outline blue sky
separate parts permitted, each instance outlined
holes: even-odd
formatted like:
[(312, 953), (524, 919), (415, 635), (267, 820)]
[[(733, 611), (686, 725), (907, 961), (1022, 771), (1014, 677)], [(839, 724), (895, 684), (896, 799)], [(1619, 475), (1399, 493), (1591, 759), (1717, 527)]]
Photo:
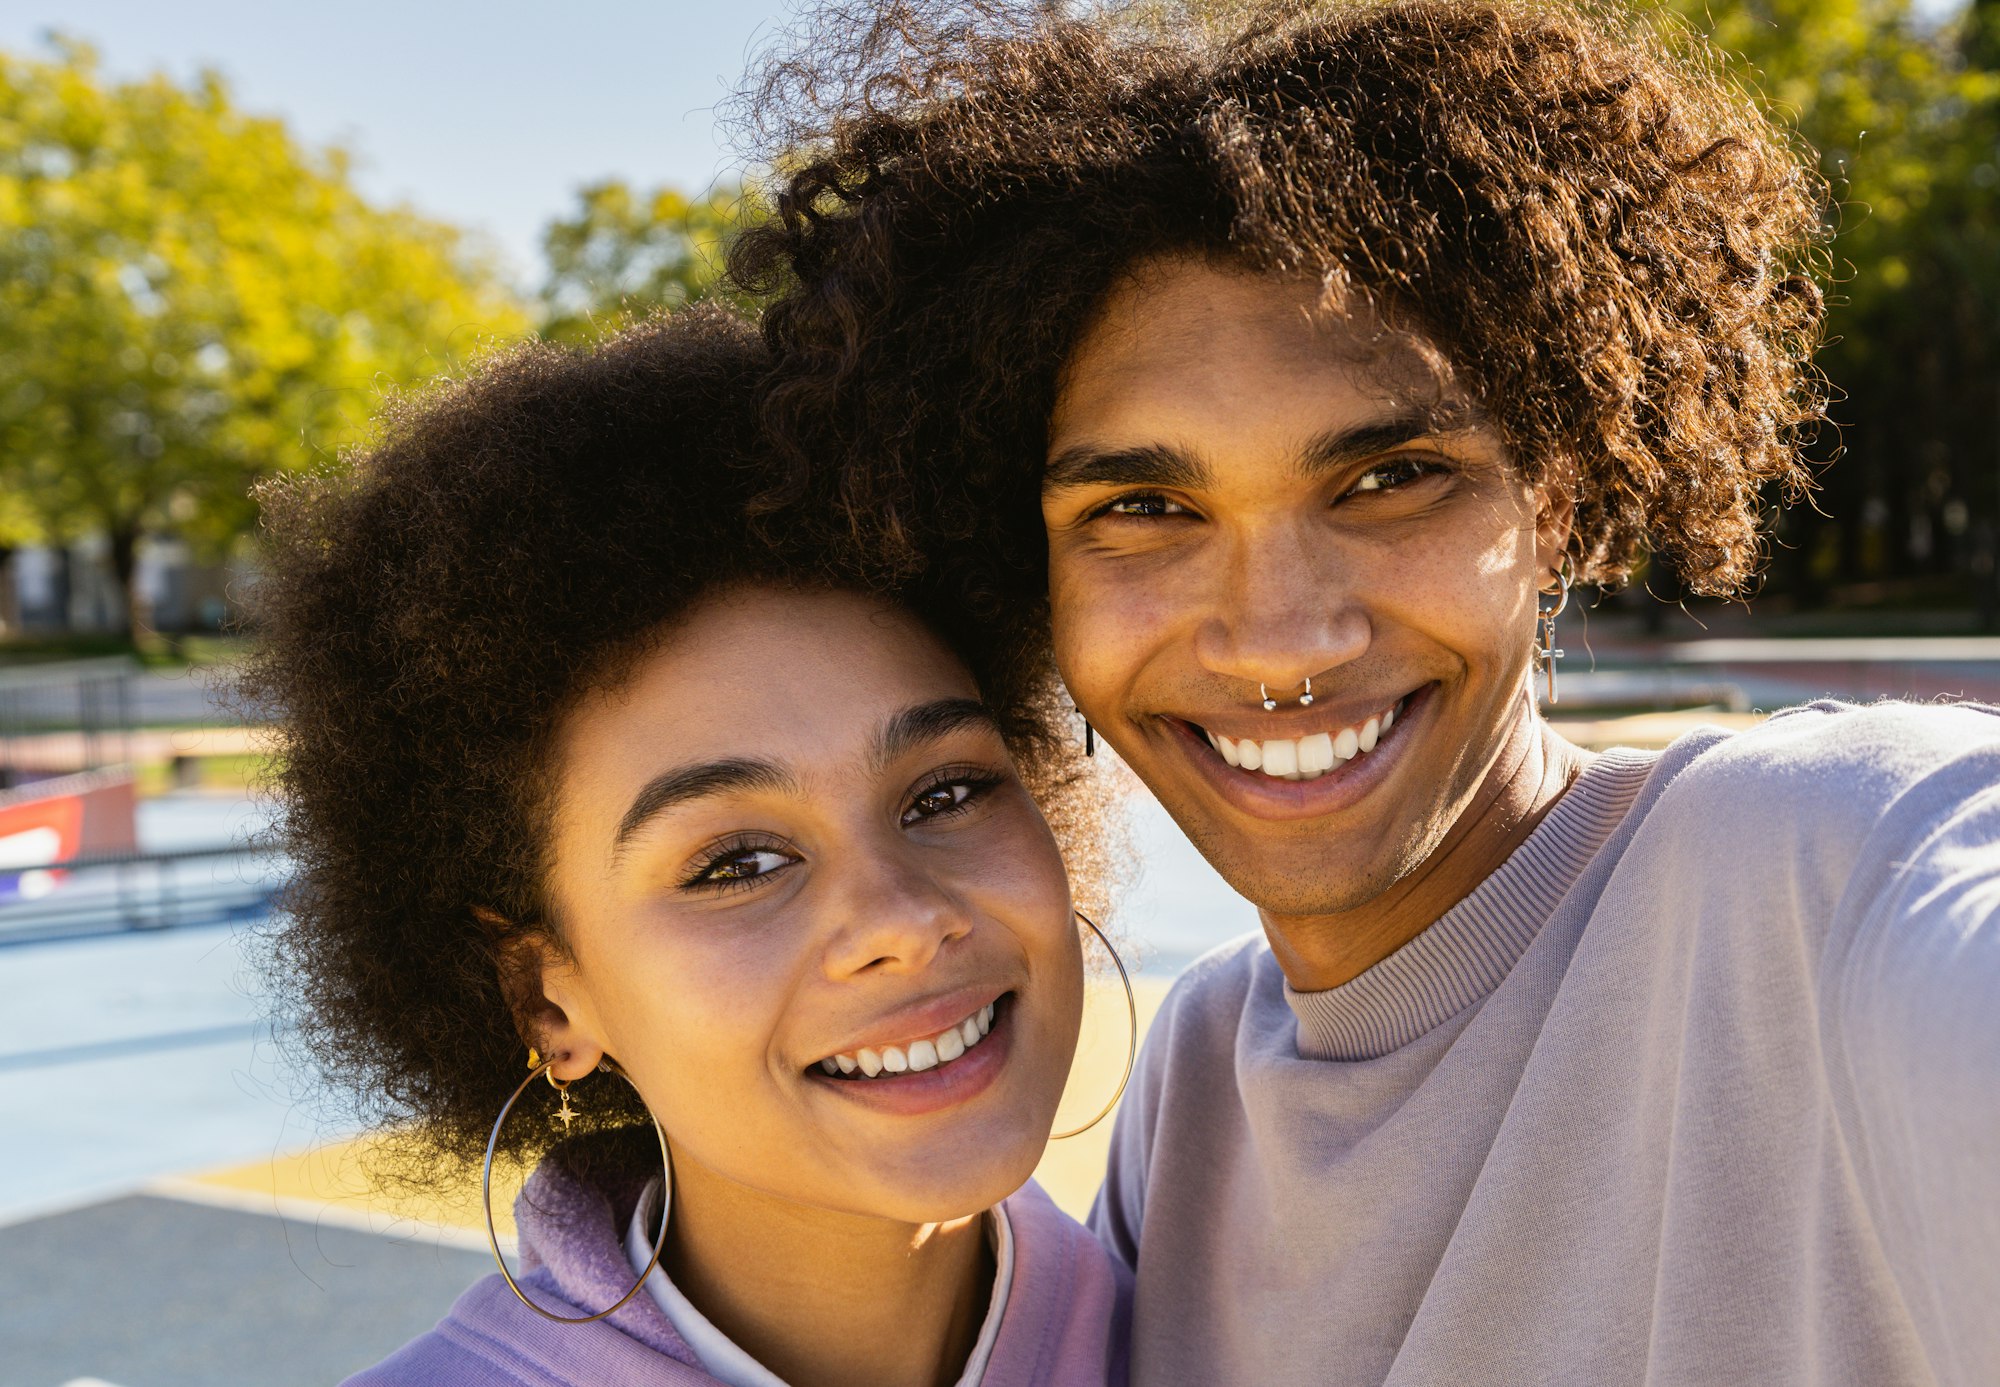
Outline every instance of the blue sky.
[(525, 283), (540, 278), (539, 231), (583, 183), (609, 175), (697, 190), (736, 169), (735, 159), (714, 130), (712, 108), (732, 87), (753, 48), (783, 20), (784, 1), (570, 0), (560, 5), (509, 0), (346, 0), (339, 4), (233, 0), (5, 0), (0, 5), (0, 48), (31, 52), (52, 28), (94, 43), (114, 76), (162, 69), (184, 79), (206, 64), (223, 72), (246, 108), (283, 117), (312, 143), (340, 142), (357, 154), (361, 185), (375, 198), (400, 201), (490, 235)]
[[(711, 108), (732, 89), (753, 49), (783, 22), (788, 0), (565, 0), (345, 0), (338, 4), (267, 0), (0, 0), (0, 48), (30, 51), (52, 27), (94, 43), (116, 76), (162, 69), (185, 79), (206, 64), (222, 70), (247, 108), (284, 117), (312, 143), (342, 142), (358, 156), (360, 184), (375, 198), (400, 201), (490, 235), (525, 285), (540, 277), (539, 229), (570, 204), (578, 185), (612, 174), (645, 186), (668, 181), (692, 192), (736, 171), (736, 158), (715, 131)], [(1916, 0), (1919, 11), (1942, 16), (1963, 0)]]

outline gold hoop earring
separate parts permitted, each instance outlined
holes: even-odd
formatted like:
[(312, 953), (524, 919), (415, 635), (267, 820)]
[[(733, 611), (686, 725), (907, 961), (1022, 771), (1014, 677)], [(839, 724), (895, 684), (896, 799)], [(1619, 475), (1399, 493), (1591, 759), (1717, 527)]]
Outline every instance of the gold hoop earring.
[[(501, 1251), (491, 1205), (491, 1176), (500, 1131), (513, 1106), (536, 1078), (547, 1077), (563, 1096), (563, 1110), (551, 1120), (563, 1120), (565, 1132), (578, 1113), (571, 1107), (567, 1089), (572, 1081), (556, 1080), (551, 1071), (562, 1055), (542, 1062), (537, 1051), (530, 1049), (530, 1071), (504, 1103), (490, 1135), (482, 1171), (482, 1201), (490, 1247), (506, 1284), (523, 1304), (546, 1319), (562, 1324), (583, 1324), (601, 1320), (619, 1310), (639, 1293), (660, 1261), (666, 1240), (668, 1221), (664, 1217), (649, 1262), (636, 1283), (615, 1304), (600, 1312), (580, 1317), (563, 1317), (543, 1308), (528, 1297), (508, 1269)], [(671, 1171), (670, 1155), (663, 1129), (655, 1116), (652, 1120), (659, 1141), (664, 1170)], [(608, 1057), (599, 1065), (599, 1071), (615, 1074), (631, 1083), (630, 1077)]]
[(1073, 911), (1074, 915), (1095, 934), (1109, 953), (1118, 971), (1128, 1008), (1128, 1053), (1122, 1074), (1111, 1098), (1097, 1114), (1087, 1122), (1068, 1131), (1051, 1134), (1051, 1140), (1069, 1139), (1089, 1130), (1100, 1122), (1118, 1105), (1135, 1065), (1138, 1029), (1135, 998), (1128, 972), (1121, 957), (1102, 930), (1080, 911)]

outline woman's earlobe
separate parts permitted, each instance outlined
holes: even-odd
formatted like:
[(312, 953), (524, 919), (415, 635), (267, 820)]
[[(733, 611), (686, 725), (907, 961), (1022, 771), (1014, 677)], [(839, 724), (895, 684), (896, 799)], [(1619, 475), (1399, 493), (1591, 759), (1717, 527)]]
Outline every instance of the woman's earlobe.
[[(515, 1020), (516, 1031), (530, 1051), (553, 1060), (549, 1072), (556, 1080), (569, 1081), (592, 1072), (604, 1056), (603, 1044), (573, 1015), (582, 999), (576, 995), (574, 968), (546, 938), (531, 932), (515, 934), (498, 949), (496, 958), (503, 1001)], [(488, 913), (475, 908), (483, 923)]]

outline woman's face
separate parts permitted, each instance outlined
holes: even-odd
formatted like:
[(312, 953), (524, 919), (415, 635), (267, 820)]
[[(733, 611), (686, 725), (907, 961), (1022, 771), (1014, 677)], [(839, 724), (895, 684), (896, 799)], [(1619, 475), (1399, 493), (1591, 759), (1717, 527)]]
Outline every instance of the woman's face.
[(963, 666), (911, 616), (860, 595), (740, 588), (707, 600), (614, 689), (591, 696), (567, 718), (558, 742), (552, 890), (569, 955), (543, 970), (558, 1078), (588, 1073), (600, 1052), (616, 1057), (668, 1134), (676, 1161), (753, 1191), (827, 1209), (920, 1222), (965, 1216), (1006, 1197), (1032, 1173), (1053, 1120), (1080, 1027), (1082, 961), (1060, 854)]

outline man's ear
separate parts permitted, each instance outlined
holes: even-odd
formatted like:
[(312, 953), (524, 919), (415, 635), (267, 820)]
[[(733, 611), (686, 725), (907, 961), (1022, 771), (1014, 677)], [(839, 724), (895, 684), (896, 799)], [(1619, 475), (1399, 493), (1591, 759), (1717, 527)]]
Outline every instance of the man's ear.
[[(556, 1061), (549, 1071), (556, 1079), (569, 1081), (593, 1072), (605, 1056), (605, 1044), (595, 1018), (587, 988), (572, 957), (546, 929), (512, 930), (500, 945), (498, 953), (502, 993), (527, 1044)], [(474, 911), (490, 929), (505, 923), (484, 910)]]
[(1536, 557), (1538, 570), (1543, 572), (1558, 567), (1568, 552), (1576, 506), (1574, 465), (1566, 463), (1551, 464), (1534, 487), (1536, 507)]

